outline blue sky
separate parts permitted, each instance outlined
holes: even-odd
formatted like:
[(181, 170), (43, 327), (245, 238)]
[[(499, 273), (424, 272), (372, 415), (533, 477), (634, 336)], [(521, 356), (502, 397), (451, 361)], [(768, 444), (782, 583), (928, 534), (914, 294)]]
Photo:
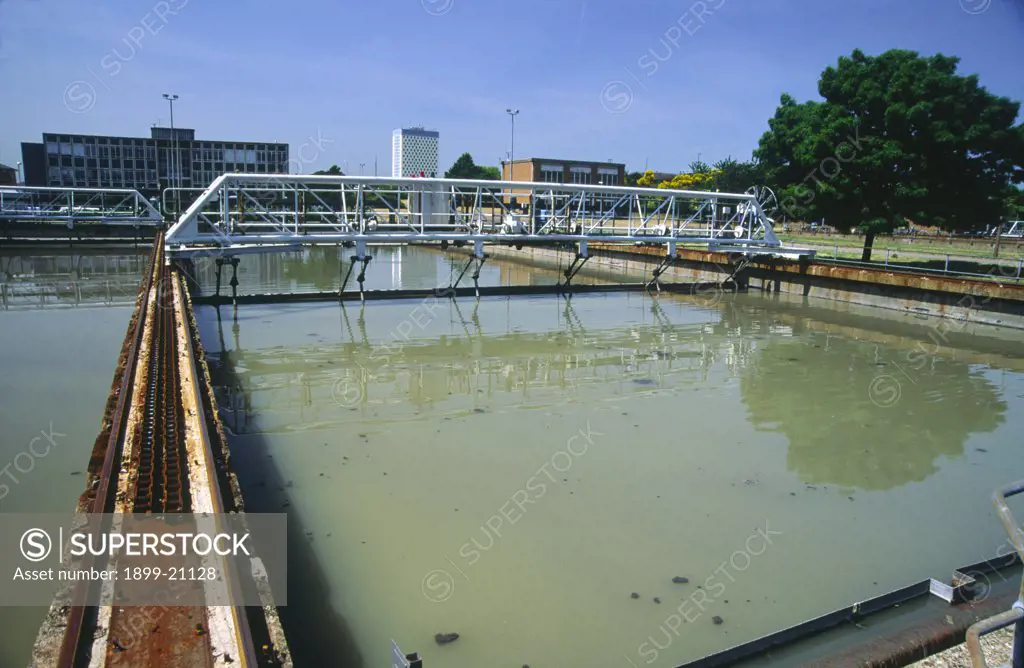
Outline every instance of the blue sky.
[(390, 139), (393, 128), (418, 124), (441, 132), (441, 162), (446, 169), (462, 151), (470, 151), (479, 164), (496, 164), (510, 148), (509, 106), (517, 107), (515, 155), (625, 162), (628, 169), (682, 170), (694, 158), (749, 157), (784, 91), (801, 100), (816, 98), (820, 71), (857, 47), (872, 55), (894, 47), (959, 56), (963, 73), (976, 73), (991, 92), (1024, 101), (1024, 3), (1019, 0), (521, 0), (324, 0), (231, 2), (207, 0), (0, 0), (0, 161), (13, 166), (20, 157), (20, 141), (39, 141), (42, 131), (147, 136), (151, 125), (170, 121), (162, 92), (176, 92), (175, 126), (195, 128), (199, 139), (286, 141), (305, 172), (347, 162), (349, 173), (372, 173), (375, 155), (382, 175), (390, 172)]

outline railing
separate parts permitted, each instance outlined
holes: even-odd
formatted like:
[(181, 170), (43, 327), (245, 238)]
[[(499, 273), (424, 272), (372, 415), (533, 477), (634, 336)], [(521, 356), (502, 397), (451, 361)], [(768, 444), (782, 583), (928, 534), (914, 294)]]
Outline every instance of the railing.
[[(1022, 576), (1020, 593), (1010, 610), (978, 622), (969, 628), (967, 632), (966, 643), (974, 668), (988, 668), (981, 643), (980, 637), (1015, 624), (1015, 629), (1012, 649), (1011, 668), (1024, 668), (1024, 576)], [(1024, 532), (1013, 516), (1007, 503), (1007, 498), (1024, 492), (1024, 479), (998, 489), (993, 494), (993, 501), (1002, 523), (1010, 538), (1011, 543), (1022, 560), (1024, 560)]]
[(673, 256), (675, 243), (703, 243), (733, 247), (782, 249), (758, 200), (751, 194), (724, 193), (579, 184), (313, 175), (224, 174), (192, 200), (192, 192), (171, 192), (164, 203), (174, 210), (170, 200), (191, 202), (166, 235), (170, 251), (182, 251), (213, 244), (223, 249), (287, 244), (411, 242), (442, 241), (472, 242), (478, 247), (486, 242), (538, 243), (542, 240), (586, 243), (587, 238), (616, 243), (648, 242), (669, 244)]
[[(839, 246), (835, 246), (831, 257), (819, 252), (816, 256), (817, 260), (831, 263), (875, 269), (881, 268), (885, 269), (906, 270), (910, 272), (946, 276), (990, 279), (1016, 282), (1021, 283), (1024, 279), (1024, 258), (1018, 258), (1015, 269), (1012, 265), (1000, 263), (998, 259), (992, 260), (996, 268), (986, 273), (950, 270), (951, 257), (956, 262), (986, 262), (985, 258), (958, 258), (953, 254), (935, 255), (939, 258), (944, 258), (944, 265), (942, 269), (894, 263), (890, 261), (892, 253), (886, 248), (885, 258), (883, 262), (866, 262), (839, 257)], [(928, 254), (915, 251), (909, 253)]]
[(134, 189), (116, 189), (59, 187), (0, 186), (0, 221), (45, 222), (63, 223), (72, 226), (76, 223), (93, 223), (138, 225), (143, 224), (158, 225), (163, 223), (163, 218), (150, 201)]

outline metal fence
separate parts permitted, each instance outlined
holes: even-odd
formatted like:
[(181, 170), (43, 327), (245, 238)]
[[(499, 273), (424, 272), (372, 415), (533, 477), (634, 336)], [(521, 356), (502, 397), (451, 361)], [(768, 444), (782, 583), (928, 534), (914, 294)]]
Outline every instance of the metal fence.
[[(966, 643), (974, 668), (988, 668), (981, 644), (981, 637), (994, 631), (1015, 625), (1010, 668), (1024, 668), (1024, 576), (1022, 576), (1021, 588), (1018, 597), (1009, 610), (979, 622), (970, 627), (967, 632)], [(1013, 516), (1007, 503), (1007, 498), (1024, 492), (1024, 479), (998, 489), (993, 494), (993, 502), (1005, 529), (1010, 537), (1010, 541), (1020, 558), (1024, 561), (1024, 532)]]
[[(972, 262), (976, 260), (961, 259), (953, 254), (936, 255), (935, 258), (944, 259), (944, 265), (942, 269), (895, 263), (891, 261), (892, 249), (886, 249), (884, 262), (866, 262), (839, 257), (839, 246), (835, 246), (832, 257), (819, 253), (816, 257), (817, 262), (824, 262), (875, 269), (884, 268), (911, 272), (944, 276), (990, 279), (1009, 281), (1020, 283), (1024, 280), (1024, 257), (1017, 259), (1016, 268), (1008, 264), (1000, 264), (995, 260), (996, 268), (986, 273), (950, 270), (950, 262)], [(988, 261), (980, 258), (976, 262), (981, 263)]]

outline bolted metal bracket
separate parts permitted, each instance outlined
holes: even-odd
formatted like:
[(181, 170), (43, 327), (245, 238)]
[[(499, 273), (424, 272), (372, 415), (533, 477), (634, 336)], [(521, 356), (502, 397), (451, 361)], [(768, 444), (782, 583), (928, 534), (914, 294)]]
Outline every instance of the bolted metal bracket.
[(563, 273), (566, 279), (564, 284), (558, 284), (561, 291), (567, 293), (571, 287), (571, 281), (579, 272), (589, 259), (589, 255), (587, 245), (587, 240), (579, 241), (578, 251), (575, 256), (573, 261), (570, 265)]
[(669, 268), (676, 258), (676, 241), (671, 241), (667, 243), (666, 255), (653, 271), (653, 279), (647, 283), (647, 288), (648, 292), (652, 286), (656, 287), (659, 293), (661, 288), (659, 277)]
[(232, 300), (233, 304), (237, 304), (237, 288), (239, 284), (237, 277), (237, 268), (241, 258), (235, 257), (231, 257), (229, 261), (232, 267), (232, 276), (229, 284), (232, 289)]

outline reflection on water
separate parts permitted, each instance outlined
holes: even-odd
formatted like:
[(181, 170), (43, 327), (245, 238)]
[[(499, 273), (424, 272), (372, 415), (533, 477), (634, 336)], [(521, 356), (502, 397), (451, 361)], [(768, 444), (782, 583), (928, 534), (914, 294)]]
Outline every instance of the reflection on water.
[[(4, 309), (0, 311), (0, 421), (4, 433), (0, 445), (0, 513), (71, 513), (85, 485), (84, 477), (132, 309), (124, 304), (134, 299), (146, 259), (132, 254), (35, 252), (0, 251), (0, 287)], [(0, 607), (0, 667), (28, 665), (33, 643), (48, 608)], [(106, 284), (130, 286), (130, 297), (106, 297)], [(108, 308), (67, 308), (74, 306), (113, 306)], [(61, 286), (79, 285), (78, 292)]]
[[(707, 382), (710, 369), (718, 363), (729, 377), (738, 377), (753, 351), (740, 329), (728, 329), (723, 323), (687, 322), (683, 319), (674, 327), (658, 302), (626, 294), (618, 299), (645, 303), (652, 325), (615, 327), (599, 322), (596, 331), (588, 331), (570, 300), (538, 301), (532, 303), (548, 312), (550, 324), (533, 321), (539, 326), (530, 332), (515, 323), (522, 300), (470, 301), (463, 305), (453, 300), (433, 303), (434, 315), (440, 322), (437, 339), (404, 341), (402, 321), (388, 335), (372, 337), (367, 330), (367, 315), (388, 317), (372, 306), (339, 306), (344, 334), (341, 342), (331, 343), (318, 333), (310, 333), (315, 345), (247, 350), (240, 336), (242, 319), (231, 319), (232, 347), (226, 346), (224, 314), (230, 309), (211, 309), (216, 318), (220, 355), (216, 379), (226, 391), (219, 399), (236, 433), (312, 430), (345, 425), (349, 417), (335, 412), (337, 401), (361, 410), (380, 401), (391, 405), (389, 419), (398, 420), (465, 405), (464, 398), (501, 404), (545, 407), (562, 393), (610, 383), (628, 384), (653, 389), (681, 384), (698, 385)], [(300, 424), (271, 408), (284, 405), (302, 408)], [(480, 316), (481, 305), (493, 316), (484, 329)]]
[[(242, 255), (237, 270), (238, 294), (273, 292), (324, 292), (337, 291), (351, 266), (355, 248), (330, 247), (310, 247), (297, 252)], [(452, 285), (467, 267), (467, 255), (451, 251), (447, 253), (406, 246), (371, 246), (369, 252), (373, 259), (367, 266), (365, 284), (366, 290), (429, 289)], [(546, 285), (556, 283), (562, 277), (558, 271), (543, 271), (521, 264), (488, 260), (482, 267), (478, 282), (480, 286), (517, 285)], [(215, 257), (196, 258), (195, 273), (203, 292), (213, 293), (217, 284), (217, 267)], [(226, 294), (232, 274), (231, 266), (224, 266), (221, 271), (221, 291)], [(577, 284), (593, 284), (596, 279), (586, 275), (578, 275), (572, 280)], [(459, 285), (471, 286), (473, 272), (470, 268)], [(348, 281), (348, 289), (356, 289), (357, 266)]]
[[(881, 338), (866, 318), (838, 312), (832, 324), (815, 320), (806, 307), (775, 305), (744, 295), (705, 309), (682, 297), (623, 294), (542, 298), (206, 308), (198, 316), (249, 510), (290, 513), (292, 558), (286, 622), (304, 665), (387, 665), (390, 638), (436, 665), (675, 665), (928, 576), (947, 580), (952, 568), (990, 556), (1005, 538), (988, 502), (991, 488), (1019, 475), (1024, 383), (1013, 343), (987, 345), (983, 363), (965, 363), (969, 351), (941, 350), (919, 368), (903, 366), (907, 346), (927, 335), (895, 320)], [(892, 373), (905, 371), (898, 401), (888, 404), (869, 392), (877, 376)], [(665, 618), (694, 597), (704, 597), (677, 632), (666, 633)], [(757, 530), (779, 532), (764, 550), (748, 540)], [(439, 648), (432, 638), (440, 632), (460, 632), (459, 641)]]
[[(788, 466), (807, 483), (825, 483), (867, 490), (882, 490), (914, 481), (921, 481), (938, 471), (938, 459), (959, 457), (969, 436), (991, 432), (1004, 423), (1007, 404), (982, 368), (935, 356), (917, 356), (915, 366), (905, 365), (903, 357), (886, 356), (878, 345), (822, 334), (812, 334), (797, 340), (775, 339), (760, 349), (756, 366), (744, 373), (740, 387), (752, 423), (762, 430), (784, 433), (788, 441)], [(884, 420), (879, 420), (879, 408), (885, 409)]]
[(135, 301), (148, 256), (147, 252), (110, 251), (76, 252), (57, 250), (48, 251), (15, 250), (0, 252), (0, 304), (4, 309), (35, 308), (53, 308), (126, 305)]

